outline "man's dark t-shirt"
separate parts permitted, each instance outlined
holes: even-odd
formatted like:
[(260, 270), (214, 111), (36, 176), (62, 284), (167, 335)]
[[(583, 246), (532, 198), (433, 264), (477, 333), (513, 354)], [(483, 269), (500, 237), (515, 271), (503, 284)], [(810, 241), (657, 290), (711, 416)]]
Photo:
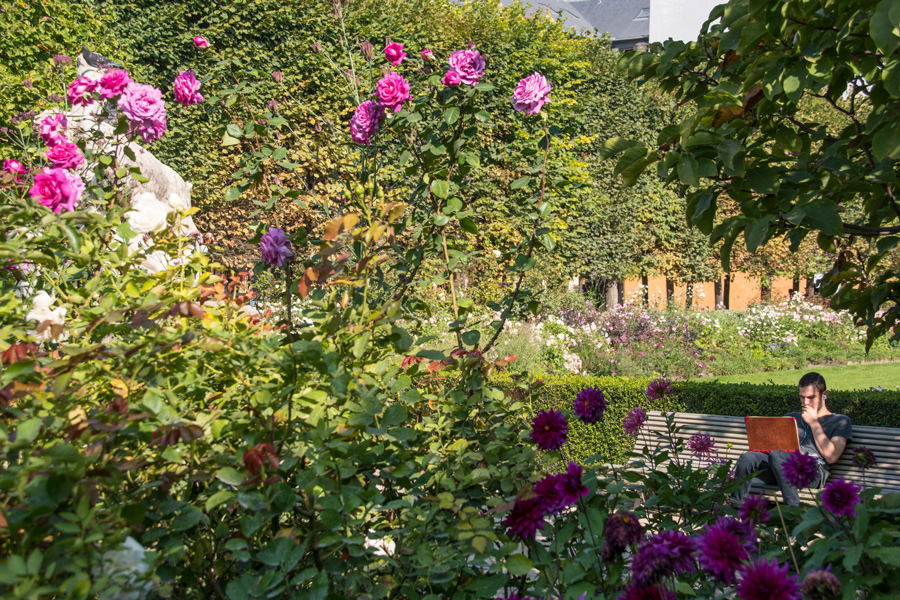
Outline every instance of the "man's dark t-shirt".
[[(784, 416), (793, 417), (797, 423), (801, 451), (816, 457), (820, 467), (824, 467), (825, 471), (830, 471), (830, 466), (821, 455), (816, 445), (809, 425), (802, 420), (801, 412), (791, 412)], [(818, 419), (825, 434), (829, 439), (838, 436), (846, 438), (849, 442), (852, 438), (852, 427), (850, 418), (845, 415), (835, 414), (830, 414)]]

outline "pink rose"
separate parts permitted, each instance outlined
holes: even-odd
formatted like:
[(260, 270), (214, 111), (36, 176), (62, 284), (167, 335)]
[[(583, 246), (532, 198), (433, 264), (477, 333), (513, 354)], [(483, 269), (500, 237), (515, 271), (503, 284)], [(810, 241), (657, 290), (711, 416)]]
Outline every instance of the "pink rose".
[(384, 51), (386, 59), (394, 65), (399, 66), (407, 55), (403, 50), (403, 44), (396, 43), (392, 43), (386, 47)]
[(59, 213), (64, 210), (72, 211), (81, 199), (84, 187), (80, 178), (76, 175), (71, 178), (63, 169), (57, 168), (52, 169), (45, 167), (40, 174), (36, 175), (34, 179), (34, 185), (30, 188), (29, 193), (39, 204), (47, 207), (55, 213)]
[(66, 169), (77, 169), (83, 163), (84, 158), (76, 144), (67, 141), (63, 141), (50, 148), (46, 153), (47, 159), (53, 163), (55, 167)]
[(117, 104), (120, 109), (131, 122), (131, 131), (139, 133), (145, 142), (151, 142), (162, 136), (166, 129), (166, 111), (161, 91), (149, 85), (131, 83), (126, 87), (125, 91), (120, 97)]
[(133, 81), (125, 71), (118, 69), (106, 72), (101, 78), (99, 84), (99, 92), (100, 96), (107, 99), (111, 99), (122, 94), (127, 86)]
[(420, 53), (423, 60), (430, 60), (434, 58), (434, 56), (432, 50), (428, 49), (423, 49)]
[(376, 85), (376, 94), (384, 107), (396, 113), (400, 111), (403, 102), (410, 99), (410, 85), (403, 77), (394, 72), (390, 72), (383, 77)]
[(98, 87), (99, 82), (85, 77), (81, 77), (70, 84), (67, 91), (69, 102), (74, 105), (90, 105), (93, 101), (92, 92)]
[(367, 100), (359, 105), (351, 119), (350, 124), (351, 137), (357, 144), (369, 146), (371, 137), (377, 132), (380, 123), (384, 115), (384, 109), (378, 103), (373, 100)]
[(534, 115), (539, 113), (543, 105), (549, 102), (549, 96), (552, 86), (542, 74), (536, 72), (520, 81), (515, 88), (513, 95), (513, 104), (516, 111), (524, 112), (527, 114)]
[(15, 182), (21, 182), (21, 176), (26, 173), (25, 167), (20, 161), (13, 159), (4, 159), (3, 164), (3, 172), (15, 175)]
[(67, 119), (64, 113), (58, 112), (47, 117), (42, 120), (39, 126), (39, 134), (42, 140), (49, 146), (54, 146), (62, 142), (67, 141), (66, 133), (67, 123)]
[(483, 76), (486, 65), (479, 51), (470, 49), (452, 52), (449, 62), (450, 68), (458, 74), (462, 83), (472, 86), (477, 85), (479, 78)]
[(193, 38), (194, 45), (198, 48), (205, 48), (209, 46), (209, 45), (208, 41), (204, 38), (200, 36), (197, 36)]
[(454, 71), (450, 70), (446, 74), (442, 82), (446, 86), (457, 86), (461, 83), (461, 79), (458, 73)]
[(196, 104), (203, 102), (204, 98), (199, 92), (201, 86), (201, 82), (197, 80), (193, 70), (187, 70), (180, 73), (174, 80), (174, 92), (176, 101), (185, 106)]

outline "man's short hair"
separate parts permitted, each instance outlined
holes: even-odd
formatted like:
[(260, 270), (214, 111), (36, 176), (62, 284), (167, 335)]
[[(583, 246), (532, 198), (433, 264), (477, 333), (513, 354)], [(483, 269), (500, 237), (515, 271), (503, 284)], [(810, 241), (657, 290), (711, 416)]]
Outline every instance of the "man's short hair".
[(799, 384), (800, 389), (810, 386), (815, 386), (820, 394), (823, 394), (826, 390), (826, 383), (824, 377), (818, 373), (814, 372), (809, 372), (801, 377)]

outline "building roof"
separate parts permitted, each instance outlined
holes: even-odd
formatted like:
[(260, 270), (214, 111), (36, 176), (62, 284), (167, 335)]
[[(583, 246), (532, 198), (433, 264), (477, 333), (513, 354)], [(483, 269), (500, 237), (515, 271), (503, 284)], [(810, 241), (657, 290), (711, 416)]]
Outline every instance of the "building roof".
[[(549, 10), (553, 13), (561, 13), (567, 27), (574, 27), (577, 31), (606, 33), (610, 34), (612, 41), (623, 40), (632, 40), (649, 38), (649, 18), (650, 0), (521, 0), (528, 8), (528, 12), (532, 13), (538, 9)], [(512, 4), (517, 0), (501, 0), (504, 7)]]

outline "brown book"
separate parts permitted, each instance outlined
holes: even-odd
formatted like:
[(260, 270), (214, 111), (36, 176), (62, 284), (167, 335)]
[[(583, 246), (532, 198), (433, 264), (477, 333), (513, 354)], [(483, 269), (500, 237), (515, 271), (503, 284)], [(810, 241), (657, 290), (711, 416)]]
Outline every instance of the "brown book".
[(749, 451), (768, 453), (774, 450), (781, 450), (791, 452), (799, 450), (799, 440), (796, 420), (792, 417), (745, 417), (745, 421)]

